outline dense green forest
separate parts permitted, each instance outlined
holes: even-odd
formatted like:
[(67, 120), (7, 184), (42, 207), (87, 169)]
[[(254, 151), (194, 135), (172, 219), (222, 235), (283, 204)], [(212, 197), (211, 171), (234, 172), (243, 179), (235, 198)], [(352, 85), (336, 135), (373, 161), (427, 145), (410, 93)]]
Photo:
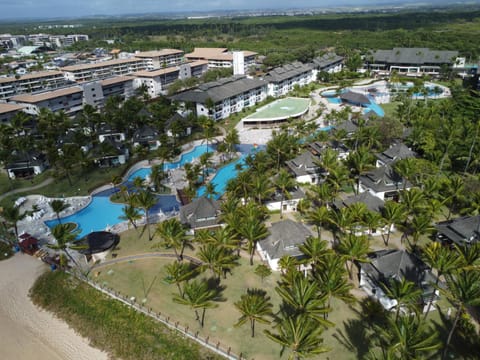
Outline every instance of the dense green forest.
[[(80, 19), (72, 23), (82, 23), (82, 27), (70, 29), (48, 29), (50, 33), (80, 32), (90, 35), (92, 41), (76, 44), (73, 50), (86, 50), (96, 46), (107, 47), (120, 47), (125, 51), (144, 50), (169, 47), (190, 51), (196, 46), (217, 46), (253, 50), (265, 55), (281, 54), (286, 62), (305, 53), (314, 52), (333, 47), (341, 54), (348, 53), (352, 48), (360, 50), (399, 47), (428, 47), (436, 49), (458, 50), (469, 59), (476, 59), (480, 51), (478, 40), (480, 29), (480, 9), (476, 7), (464, 8), (428, 9), (423, 11), (390, 13), (348, 13), (307, 16), (276, 16), (232, 18), (186, 19), (175, 20), (148, 18), (125, 19), (121, 18), (91, 19)], [(37, 24), (5, 24), (0, 24), (0, 32), (26, 33), (38, 31)], [(108, 45), (105, 39), (115, 39), (117, 43)], [(40, 24), (45, 26), (49, 22)]]

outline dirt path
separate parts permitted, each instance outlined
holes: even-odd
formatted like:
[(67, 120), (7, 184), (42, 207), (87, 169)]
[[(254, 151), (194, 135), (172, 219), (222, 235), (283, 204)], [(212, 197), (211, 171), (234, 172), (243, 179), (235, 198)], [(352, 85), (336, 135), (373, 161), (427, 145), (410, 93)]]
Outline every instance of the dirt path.
[(1, 195), (0, 196), (0, 200), (2, 200), (8, 196), (15, 194), (20, 193), (26, 192), (39, 189), (46, 186), (50, 184), (54, 181), (54, 178), (48, 178), (42, 182), (38, 184), (33, 186), (16, 189), (7, 192)]

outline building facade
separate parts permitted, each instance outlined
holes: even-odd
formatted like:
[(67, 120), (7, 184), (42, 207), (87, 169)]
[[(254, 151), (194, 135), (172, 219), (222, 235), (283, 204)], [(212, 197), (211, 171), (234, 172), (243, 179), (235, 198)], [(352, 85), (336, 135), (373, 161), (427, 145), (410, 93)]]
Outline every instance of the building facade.
[(131, 58), (129, 59), (122, 59), (112, 60), (95, 63), (83, 64), (68, 66), (61, 68), (64, 73), (66, 79), (77, 82), (82, 82), (100, 80), (116, 76), (126, 75), (147, 69), (145, 59)]

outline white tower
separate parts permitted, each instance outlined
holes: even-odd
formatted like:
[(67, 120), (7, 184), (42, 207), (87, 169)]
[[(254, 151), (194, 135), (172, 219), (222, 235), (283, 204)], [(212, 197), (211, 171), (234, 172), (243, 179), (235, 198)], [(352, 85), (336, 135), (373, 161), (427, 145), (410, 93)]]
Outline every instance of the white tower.
[(241, 51), (234, 51), (233, 54), (233, 74), (236, 75), (244, 75), (245, 73), (244, 57), (244, 53)]

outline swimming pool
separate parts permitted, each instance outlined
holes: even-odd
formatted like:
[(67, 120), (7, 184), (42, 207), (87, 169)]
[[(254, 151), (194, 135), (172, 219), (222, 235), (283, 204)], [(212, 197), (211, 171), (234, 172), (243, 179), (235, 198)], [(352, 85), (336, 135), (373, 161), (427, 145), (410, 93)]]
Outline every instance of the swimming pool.
[(372, 100), (371, 100), (370, 104), (366, 106), (365, 114), (366, 113), (370, 111), (371, 111), (375, 112), (377, 116), (382, 117), (384, 117), (385, 113), (382, 107), (376, 103)]
[(330, 103), (335, 104), (341, 104), (342, 102), (343, 101), (339, 98), (335, 97), (327, 97), (327, 101)]
[[(207, 144), (203, 144), (197, 146), (189, 152), (185, 153), (181, 155), (179, 161), (175, 162), (164, 162), (164, 170), (168, 170), (175, 169), (182, 166), (186, 163), (192, 162), (194, 159), (198, 158), (203, 154), (207, 152)], [(147, 168), (142, 168), (133, 172), (133, 173), (129, 175), (127, 181), (132, 182), (136, 177), (140, 177), (144, 179), (151, 173), (151, 167)], [(208, 151), (212, 152), (216, 149), (212, 145), (208, 145)]]
[[(245, 165), (245, 160), (246, 154), (243, 154), (240, 158), (232, 162), (225, 166), (220, 168), (210, 182), (214, 185), (215, 191), (217, 194), (214, 199), (218, 199), (225, 193), (227, 182), (237, 176), (237, 172), (236, 168), (238, 164)], [(205, 195), (206, 186), (201, 186), (197, 191), (197, 197), (201, 197), (201, 196)]]

